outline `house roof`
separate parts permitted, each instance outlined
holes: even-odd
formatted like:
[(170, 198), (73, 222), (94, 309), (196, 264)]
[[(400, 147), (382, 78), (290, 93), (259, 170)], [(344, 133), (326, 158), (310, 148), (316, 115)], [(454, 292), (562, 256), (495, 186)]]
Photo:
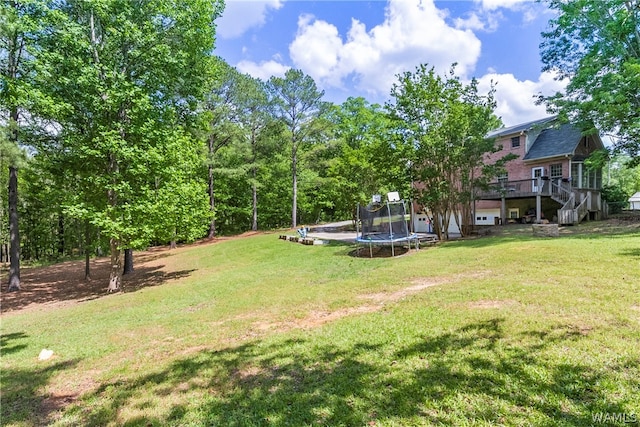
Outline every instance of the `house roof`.
[(636, 192), (635, 194), (631, 196), (628, 200), (630, 202), (635, 202), (640, 201), (640, 192)]
[(560, 156), (573, 154), (582, 137), (582, 132), (576, 127), (570, 124), (564, 124), (556, 128), (557, 127), (553, 127), (542, 130), (522, 160), (528, 160)]
[[(559, 125), (555, 122), (558, 116), (552, 116), (509, 127), (495, 130), (488, 133), (486, 137), (491, 138), (507, 137), (510, 135), (517, 135), (528, 134), (528, 138), (533, 139), (523, 159), (524, 161), (531, 160), (535, 160), (570, 155), (574, 155), (575, 151), (583, 136), (581, 130), (577, 127), (571, 124), (563, 124)], [(597, 134), (597, 140), (602, 144)]]
[(488, 133), (487, 138), (493, 138), (505, 136), (513, 134), (518, 134), (523, 132), (527, 132), (533, 129), (541, 127), (552, 121), (556, 119), (556, 116), (549, 117), (532, 121), (509, 127), (497, 129), (492, 131)]

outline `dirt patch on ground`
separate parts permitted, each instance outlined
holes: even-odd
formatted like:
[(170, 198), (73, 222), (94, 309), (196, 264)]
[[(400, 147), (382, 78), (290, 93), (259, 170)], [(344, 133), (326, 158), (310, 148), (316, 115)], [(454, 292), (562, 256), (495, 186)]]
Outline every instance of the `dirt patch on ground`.
[(470, 308), (483, 309), (497, 309), (501, 308), (512, 307), (520, 305), (519, 301), (508, 299), (504, 300), (480, 300), (471, 302), (466, 306)]
[[(20, 310), (44, 310), (108, 296), (107, 289), (110, 270), (110, 257), (101, 257), (90, 260), (90, 272), (91, 280), (85, 280), (85, 260), (68, 261), (45, 267), (25, 268), (21, 269), (21, 290), (17, 292), (7, 292), (4, 290), (8, 266), (3, 266), (1, 282), (3, 290), (0, 294), (0, 306), (2, 315)], [(187, 276), (192, 272), (171, 264), (170, 257), (189, 247), (184, 245), (174, 249), (167, 247), (154, 247), (147, 251), (134, 251), (134, 272), (123, 276), (123, 292), (131, 292), (147, 287), (160, 285), (170, 280)], [(252, 232), (238, 236), (199, 241), (196, 245), (214, 244), (221, 241), (251, 236), (258, 233)]]
[(387, 303), (391, 303), (399, 301), (408, 296), (416, 294), (428, 288), (440, 285), (454, 283), (464, 279), (485, 277), (492, 273), (489, 271), (483, 271), (465, 275), (456, 275), (444, 277), (420, 278), (412, 280), (412, 285), (389, 293), (371, 293), (358, 296), (358, 299), (368, 301), (369, 303), (354, 307), (350, 307), (331, 311), (310, 311), (306, 317), (288, 321), (275, 322), (260, 320), (254, 321), (249, 335), (253, 337), (258, 336), (267, 331), (275, 331), (282, 332), (294, 329), (308, 329), (318, 327), (330, 322), (349, 316), (370, 313), (379, 311), (383, 309)]
[(480, 271), (470, 274), (464, 274), (414, 279), (411, 286), (389, 293), (376, 293), (363, 295), (359, 298), (371, 300), (378, 303), (391, 302), (400, 300), (406, 297), (420, 292), (428, 288), (440, 285), (454, 283), (465, 279), (482, 278), (490, 275), (492, 271)]

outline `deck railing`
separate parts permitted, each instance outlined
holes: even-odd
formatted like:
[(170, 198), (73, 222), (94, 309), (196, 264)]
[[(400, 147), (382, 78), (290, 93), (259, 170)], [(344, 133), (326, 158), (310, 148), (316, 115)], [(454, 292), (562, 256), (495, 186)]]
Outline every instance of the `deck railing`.
[(480, 199), (485, 198), (496, 199), (504, 197), (522, 197), (534, 193), (535, 188), (534, 183), (535, 181), (528, 179), (529, 180), (507, 181), (491, 183), (484, 189), (478, 190), (477, 195)]
[(479, 199), (498, 199), (503, 197), (507, 198), (532, 197), (537, 195), (550, 196), (557, 194), (563, 194), (571, 191), (562, 183), (553, 181), (542, 177), (529, 179), (491, 183), (485, 188), (475, 192)]
[[(550, 184), (551, 196), (559, 202), (563, 204), (563, 209), (568, 207), (572, 203), (573, 203), (572, 199), (574, 199), (574, 194), (569, 183), (565, 183), (560, 180), (552, 180)], [(572, 204), (570, 207), (573, 207)]]
[(585, 197), (581, 202), (575, 209), (576, 213), (576, 222), (580, 222), (588, 213), (590, 204), (591, 204), (591, 192), (587, 192)]

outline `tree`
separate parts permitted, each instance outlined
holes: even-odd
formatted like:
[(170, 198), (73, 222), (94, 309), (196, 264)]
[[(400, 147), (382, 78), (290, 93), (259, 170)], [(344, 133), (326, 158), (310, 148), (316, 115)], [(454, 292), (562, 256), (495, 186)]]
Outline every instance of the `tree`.
[(406, 72), (399, 77), (399, 82), (392, 87), (392, 94), (396, 103), (387, 105), (394, 117), (398, 143), (404, 146), (412, 169), (412, 174), (420, 184), (416, 190), (416, 200), (434, 214), (435, 229), (440, 239), (448, 238), (449, 221), (452, 214), (463, 221), (459, 226), (461, 233), (466, 234), (472, 224), (470, 216), (473, 191), (485, 175), (484, 164), (484, 155), (495, 150), (493, 141), (485, 137), (489, 130), (497, 128), (500, 122), (493, 114), (495, 107), (492, 90), (486, 95), (479, 94), (476, 79), (465, 85), (455, 74), (455, 64), (446, 77), (438, 76), (433, 69), (421, 64), (414, 73)]
[(585, 161), (585, 165), (590, 169), (601, 170), (606, 170), (607, 177), (601, 192), (603, 200), (609, 205), (609, 213), (615, 214), (620, 212), (629, 205), (628, 198), (640, 190), (640, 165), (630, 166), (632, 160), (629, 156), (623, 155), (612, 156), (609, 150), (605, 148), (594, 153)]
[(258, 162), (260, 152), (261, 133), (272, 121), (270, 100), (269, 100), (265, 84), (261, 81), (244, 74), (239, 78), (237, 105), (241, 115), (240, 121), (245, 129), (245, 136), (250, 148), (250, 157), (249, 161), (250, 171), (250, 178), (252, 193), (252, 214), (251, 229), (255, 232), (258, 228), (258, 189), (259, 185), (258, 176)]
[(290, 145), (291, 155), (292, 201), (291, 224), (294, 229), (297, 225), (298, 169), (299, 151), (304, 144), (310, 144), (322, 129), (314, 123), (326, 110), (327, 104), (321, 101), (325, 91), (319, 91), (313, 79), (299, 70), (289, 69), (285, 74), (284, 78), (272, 77), (269, 82), (269, 89), (274, 99), (275, 115), (284, 123), (288, 130), (288, 141)]
[(243, 110), (241, 104), (247, 102), (250, 95), (245, 94), (247, 77), (242, 75), (235, 69), (219, 58), (215, 58), (215, 65), (217, 72), (206, 97), (205, 108), (208, 113), (207, 145), (208, 149), (207, 169), (208, 175), (208, 189), (211, 217), (208, 238), (213, 239), (216, 235), (216, 179), (217, 155), (222, 149), (243, 138), (241, 126)]
[[(29, 112), (30, 108), (39, 101), (41, 97), (33, 83), (38, 57), (38, 40), (42, 29), (46, 22), (44, 18), (46, 9), (43, 2), (38, 0), (28, 0), (22, 1), (10, 0), (2, 3), (0, 7), (0, 73), (2, 77), (0, 81), (0, 121), (7, 131), (9, 144), (15, 147), (23, 146), (27, 143), (21, 134), (26, 121), (33, 118)], [(9, 176), (8, 187), (10, 242), (10, 267), (8, 291), (20, 290), (20, 243), (18, 209), (18, 172), (21, 155), (18, 150), (4, 147), (4, 156), (8, 163)]]
[(403, 152), (394, 145), (390, 136), (391, 124), (387, 111), (378, 104), (370, 104), (363, 98), (348, 98), (341, 106), (333, 108), (329, 118), (335, 125), (335, 136), (337, 143), (337, 153), (330, 161), (327, 173), (332, 181), (330, 187), (334, 204), (334, 215), (344, 218), (354, 214), (356, 205), (368, 201), (372, 195), (394, 191), (400, 191), (407, 195), (411, 179)]
[(64, 2), (58, 4), (56, 31), (51, 32), (47, 52), (47, 69), (42, 72), (42, 84), (53, 94), (59, 106), (52, 116), (61, 125), (60, 138), (61, 147), (48, 147), (64, 154), (60, 160), (77, 172), (86, 189), (67, 205), (67, 212), (90, 222), (109, 238), (111, 265), (108, 291), (121, 289), (122, 273), (122, 249), (142, 247), (154, 238), (155, 229), (152, 220), (157, 217), (157, 209), (166, 209), (155, 202), (159, 184), (170, 188), (176, 181), (156, 179), (170, 166), (167, 149), (193, 150), (194, 139), (183, 138), (182, 122), (185, 111), (193, 111), (202, 99), (212, 69), (210, 53), (214, 42), (213, 21), (220, 12), (222, 3), (187, 0), (144, 2), (129, 0), (101, 0), (93, 2)]
[(542, 34), (544, 39), (540, 47), (544, 71), (555, 71), (559, 79), (570, 79), (565, 91), (540, 100), (546, 101), (551, 112), (558, 112), (562, 118), (581, 124), (585, 132), (595, 132), (597, 128), (604, 132), (609, 132), (621, 137), (616, 144), (617, 149), (632, 156), (635, 164), (640, 163), (640, 73), (640, 3), (636, 0), (547, 0), (549, 7), (557, 12), (557, 17), (550, 21), (550, 29)]

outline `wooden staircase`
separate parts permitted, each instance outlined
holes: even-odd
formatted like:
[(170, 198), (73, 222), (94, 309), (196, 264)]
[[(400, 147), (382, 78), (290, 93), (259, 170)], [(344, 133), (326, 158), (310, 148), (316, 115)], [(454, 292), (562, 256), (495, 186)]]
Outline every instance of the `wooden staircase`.
[(591, 192), (587, 192), (584, 197), (578, 204), (576, 198), (576, 193), (566, 186), (562, 185), (562, 182), (550, 182), (551, 198), (561, 204), (563, 206), (557, 211), (558, 223), (562, 225), (574, 225), (579, 223), (589, 214), (589, 207), (591, 204)]

